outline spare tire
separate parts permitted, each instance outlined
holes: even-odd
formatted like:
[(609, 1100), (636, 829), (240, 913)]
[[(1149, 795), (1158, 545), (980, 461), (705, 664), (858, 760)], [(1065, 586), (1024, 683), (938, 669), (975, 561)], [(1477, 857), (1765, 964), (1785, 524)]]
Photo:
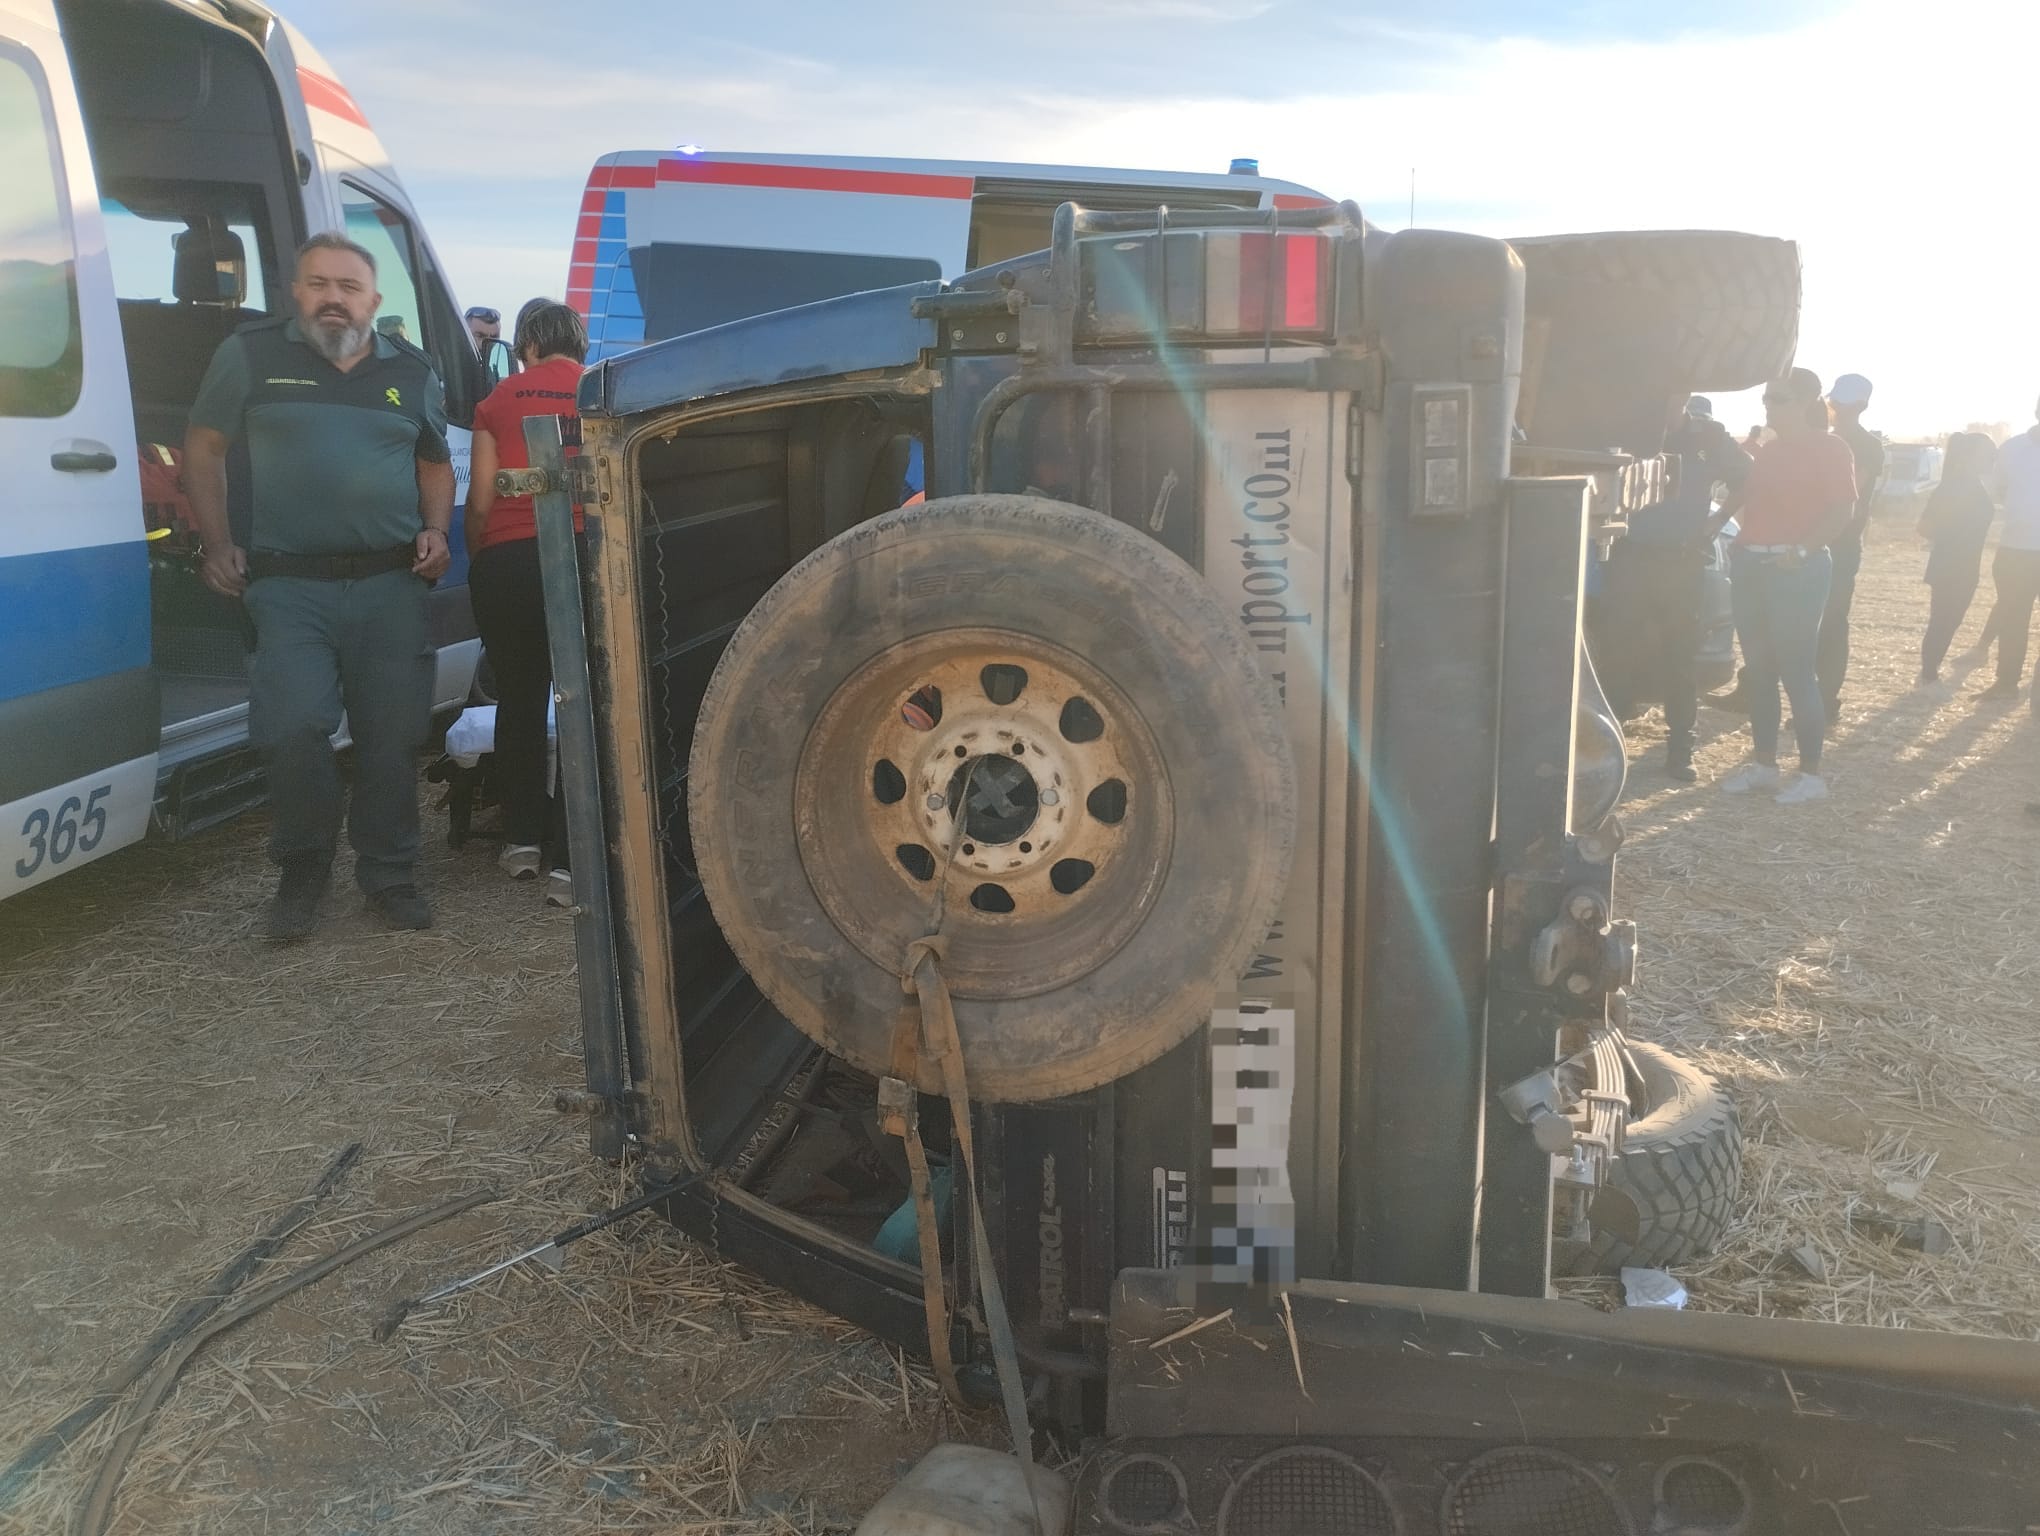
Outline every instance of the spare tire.
[[(1092, 1089), (1160, 1056), (1208, 1018), (1216, 993), (1233, 985), (1273, 920), (1286, 882), (1295, 821), (1296, 779), (1277, 701), (1233, 616), (1190, 567), (1154, 540), (1088, 510), (1035, 497), (977, 495), (913, 505), (851, 529), (814, 552), (774, 586), (733, 633), (701, 704), (689, 766), (690, 829), (700, 882), (730, 946), (768, 999), (815, 1041), (867, 1072), (890, 1073), (909, 945), (939, 925), (948, 945), (943, 963), (974, 1098), (1029, 1101)], [(924, 1064), (921, 1088), (942, 1086)]]
[(1526, 355), (1521, 420), (1531, 441), (1544, 446), (1658, 452), (1668, 411), (1675, 401), (1693, 390), (1736, 390), (1761, 384), (1785, 371), (1795, 352), (1801, 290), (1801, 267), (1797, 245), (1787, 240), (1717, 230), (1550, 235), (1511, 241), (1526, 268)]
[[(1586, 1243), (1557, 1242), (1554, 1248), (1554, 1272), (1564, 1274), (1614, 1273), (1624, 1267), (1663, 1268), (1707, 1254), (1733, 1218), (1741, 1171), (1743, 1138), (1735, 1105), (1717, 1079), (1693, 1063), (1658, 1046), (1630, 1040), (1627, 1047), (1642, 1081), (1644, 1112), (1627, 1126), (1621, 1152), (1588, 1208), (1592, 1239)], [(1623, 1085), (1597, 1085), (1607, 1091), (1623, 1092)]]

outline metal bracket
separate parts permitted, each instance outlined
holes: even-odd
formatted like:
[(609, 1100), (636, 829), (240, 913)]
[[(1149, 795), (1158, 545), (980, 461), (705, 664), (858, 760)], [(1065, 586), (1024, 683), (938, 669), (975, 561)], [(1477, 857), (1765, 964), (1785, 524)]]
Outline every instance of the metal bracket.
[(498, 469), (494, 482), (496, 493), (501, 496), (537, 496), (546, 494), (553, 489), (549, 476), (544, 468), (533, 467), (520, 469)]
[(1620, 992), (1634, 983), (1637, 942), (1634, 922), (1609, 919), (1607, 902), (1600, 892), (1583, 885), (1567, 895), (1561, 915), (1548, 924), (1533, 941), (1530, 957), (1531, 978), (1538, 986), (1562, 990), (1575, 997)]
[(1574, 1140), (1573, 1126), (1560, 1110), (1560, 1094), (1554, 1072), (1547, 1071), (1534, 1074), (1502, 1089), (1496, 1097), (1512, 1119), (1528, 1127), (1539, 1149), (1555, 1156), (1563, 1156), (1572, 1151)]
[(557, 1113), (594, 1118), (604, 1116), (620, 1108), (626, 1117), (626, 1124), (633, 1132), (641, 1132), (649, 1124), (650, 1104), (647, 1094), (632, 1088), (613, 1100), (585, 1091), (561, 1090), (554, 1095), (553, 1106)]

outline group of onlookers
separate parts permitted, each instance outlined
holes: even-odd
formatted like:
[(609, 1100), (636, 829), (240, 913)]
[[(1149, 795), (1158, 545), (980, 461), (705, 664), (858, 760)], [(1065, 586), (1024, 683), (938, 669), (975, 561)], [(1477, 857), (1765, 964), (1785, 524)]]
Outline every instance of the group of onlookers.
[[(1713, 418), (1710, 402), (1695, 396), (1675, 416), (1664, 447), (1682, 463), (1675, 493), (1635, 515), (1620, 553), (1627, 579), (1658, 618), (1652, 660), (1668, 726), (1667, 772), (1691, 783), (1703, 554), (1726, 527), (1735, 529), (1728, 555), (1734, 626), (1745, 667), (1731, 702), (1750, 716), (1752, 756), (1721, 783), (1729, 794), (1769, 793), (1788, 806), (1823, 799), (1822, 749), (1848, 674), (1851, 609), (1863, 545), (1883, 467), (1883, 441), (1861, 421), (1873, 388), (1860, 374), (1843, 374), (1826, 393), (1812, 371), (1795, 368), (1765, 388), (1766, 425), (1738, 444)], [(1956, 433), (1947, 444), (1942, 480), (1927, 504), (1918, 532), (1930, 545), (1924, 575), (1933, 596), (1922, 643), (1919, 686), (1940, 687), (1942, 666), (1980, 584), (1983, 554), (1994, 520), (2004, 517), (1992, 570), (1997, 598), (1982, 635), (1961, 661), (1977, 665), (1998, 645), (1996, 680), (1977, 696), (1987, 701), (2014, 698), (2021, 685), (2033, 608), (2040, 599), (2040, 424), (1998, 447), (1980, 433)], [(1790, 703), (1797, 771), (1788, 778), (1779, 762), (1782, 698)]]

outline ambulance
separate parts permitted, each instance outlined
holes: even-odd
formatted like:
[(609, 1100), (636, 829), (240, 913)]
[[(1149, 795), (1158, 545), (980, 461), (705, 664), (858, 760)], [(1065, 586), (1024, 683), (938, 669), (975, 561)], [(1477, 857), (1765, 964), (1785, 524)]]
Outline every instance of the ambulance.
[[(425, 350), (443, 377), (463, 503), (472, 411), (487, 382), (441, 267), (381, 143), (331, 65), (288, 22), (253, 0), (0, 0), (0, 343), (0, 455), (8, 467), (0, 503), (0, 899), (136, 842), (153, 822), (172, 836), (198, 832), (262, 798), (247, 733), (249, 632), (240, 605), (207, 590), (195, 574), (195, 535), (176, 472), (189, 408), (215, 349), (239, 325), (286, 309), (293, 250), (314, 231), (341, 230), (375, 253), (383, 302), (377, 325)], [(433, 594), (438, 706), (467, 698), (479, 655), (465, 583), (464, 540), (455, 529), (455, 565)], [(245, 456), (229, 462), (230, 512), (244, 544), (248, 522)]]
[(1259, 176), (1258, 161), (1237, 158), (1226, 173), (1209, 174), (988, 162), (718, 153), (687, 145), (670, 152), (640, 151), (607, 154), (592, 168), (581, 203), (568, 278), (568, 299), (588, 320), (592, 363), (640, 345), (803, 304), (923, 280), (946, 279), (1048, 248), (1054, 209), (1071, 200), (1093, 210), (1279, 210), (1329, 206), (1331, 200), (1307, 187)]

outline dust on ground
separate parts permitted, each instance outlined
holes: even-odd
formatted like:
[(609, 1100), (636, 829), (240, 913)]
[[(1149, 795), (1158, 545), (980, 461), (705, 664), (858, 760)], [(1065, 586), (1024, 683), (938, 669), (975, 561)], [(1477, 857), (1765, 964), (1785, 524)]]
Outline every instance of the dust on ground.
[[(269, 882), (258, 816), (183, 846), (146, 845), (0, 905), (0, 1291), (0, 1458), (52, 1423), (303, 1191), (340, 1146), (362, 1140), (363, 1162), (258, 1279), (275, 1277), (406, 1212), (482, 1186), (504, 1198), (332, 1276), (207, 1347), (154, 1423), (124, 1485), (115, 1532), (812, 1532), (846, 1529), (929, 1443), (958, 1433), (923, 1371), (852, 1328), (776, 1293), (645, 1216), (574, 1245), (562, 1273), (512, 1273), (409, 1323), (387, 1344), (369, 1336), (387, 1302), (515, 1251), (618, 1199), (622, 1176), (588, 1158), (582, 1127), (552, 1107), (580, 1072), (570, 923), (495, 871), (486, 838), (449, 851), (440, 813), (427, 816), (435, 930), (385, 934), (341, 882), (315, 941), (277, 950), (254, 931)], [(2040, 1035), (2033, 1006), (2040, 857), (2040, 734), (2025, 704), (1997, 707), (1911, 688), (1926, 605), (1916, 544), (1880, 526), (1860, 581), (1853, 672), (1829, 755), (1833, 799), (1799, 809), (1725, 797), (1709, 785), (1743, 756), (1737, 721), (1703, 709), (1700, 785), (1677, 785), (1661, 774), (1662, 724), (1637, 724), (1617, 898), (1644, 930), (1635, 1030), (1698, 1057), (1734, 1087), (1750, 1136), (1742, 1214), (1719, 1254), (1681, 1273), (1700, 1308), (2040, 1337)], [(115, 1427), (110, 1415), (56, 1461), (0, 1521), (0, 1536), (59, 1530)], [(1932, 1214), (1953, 1234), (1953, 1251), (1930, 1259), (1855, 1231), (1849, 1213)], [(1821, 1279), (1789, 1256), (1811, 1246)], [(1957, 647), (1975, 636), (1988, 583)]]
[[(1732, 1087), (1748, 1136), (1740, 1218), (1717, 1255), (1682, 1272), (1697, 1307), (1842, 1322), (2040, 1337), (2040, 844), (2040, 820), (2024, 810), (2040, 797), (2040, 730), (2025, 694), (2012, 704), (1977, 701), (1991, 668), (1947, 664), (1941, 688), (1915, 688), (1927, 603), (1923, 545), (1897, 522), (1874, 526), (1855, 600), (1851, 669), (1824, 759), (1833, 797), (1812, 805), (1780, 808), (1765, 797), (1728, 797), (1711, 786), (1747, 755), (1746, 725), (1702, 706), (1698, 785), (1678, 785), (1662, 772), (1663, 726), (1656, 717), (1634, 728), (1617, 901), (1640, 923), (1643, 946), (1632, 1026), (1713, 1068)], [(1851, 1226), (1862, 1214), (1939, 1221), (1954, 1239), (1952, 1251), (1930, 1258)], [(1958, 655), (1976, 639), (1991, 602), (1987, 578), (1954, 646)]]

